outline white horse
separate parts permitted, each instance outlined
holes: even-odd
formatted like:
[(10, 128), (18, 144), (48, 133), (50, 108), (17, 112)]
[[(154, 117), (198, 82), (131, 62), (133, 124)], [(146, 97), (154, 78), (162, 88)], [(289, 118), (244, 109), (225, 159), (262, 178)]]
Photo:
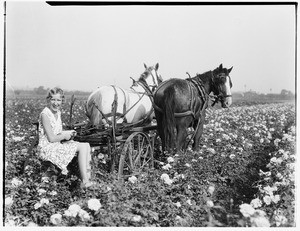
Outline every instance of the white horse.
[(147, 116), (151, 121), (154, 115), (151, 98), (155, 89), (162, 80), (160, 76), (158, 76), (157, 72), (159, 66), (158, 62), (155, 66), (147, 67), (144, 63), (145, 71), (136, 82), (134, 79), (130, 90), (126, 90), (117, 86), (112, 85), (110, 86), (104, 86), (100, 87), (91, 93), (86, 103), (86, 114), (89, 119), (92, 126), (101, 127), (102, 123), (105, 126), (109, 126), (112, 121), (114, 114), (116, 119), (116, 123), (134, 123), (146, 118)]

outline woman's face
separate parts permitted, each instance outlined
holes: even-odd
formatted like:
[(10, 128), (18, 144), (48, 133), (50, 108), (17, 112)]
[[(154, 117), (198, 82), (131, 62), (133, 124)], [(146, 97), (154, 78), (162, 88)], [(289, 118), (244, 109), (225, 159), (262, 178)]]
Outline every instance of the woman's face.
[(61, 107), (62, 103), (62, 98), (60, 94), (59, 93), (57, 94), (52, 95), (52, 97), (49, 101), (49, 104), (51, 105), (49, 105), (52, 112), (55, 113), (59, 111)]

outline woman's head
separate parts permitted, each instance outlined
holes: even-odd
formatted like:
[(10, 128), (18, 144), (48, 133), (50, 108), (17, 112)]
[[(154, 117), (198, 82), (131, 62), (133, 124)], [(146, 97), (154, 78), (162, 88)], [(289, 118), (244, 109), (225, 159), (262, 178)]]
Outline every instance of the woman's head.
[(60, 94), (63, 101), (64, 101), (65, 98), (64, 93), (62, 89), (58, 87), (53, 87), (55, 88), (50, 89), (48, 92), (46, 99), (49, 100), (54, 96), (52, 95)]
[(48, 103), (49, 103), (50, 109), (54, 112), (61, 109), (60, 108), (61, 106), (64, 101), (65, 98), (63, 90), (60, 88), (56, 87), (49, 90), (46, 98)]

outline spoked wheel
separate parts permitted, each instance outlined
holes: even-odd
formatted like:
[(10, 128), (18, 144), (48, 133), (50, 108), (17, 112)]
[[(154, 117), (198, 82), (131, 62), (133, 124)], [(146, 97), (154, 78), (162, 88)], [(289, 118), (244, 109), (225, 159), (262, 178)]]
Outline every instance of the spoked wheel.
[(140, 173), (145, 169), (149, 168), (153, 168), (153, 148), (149, 138), (145, 133), (141, 132), (133, 132), (127, 139), (122, 150), (120, 157), (119, 166), (118, 179), (121, 180), (126, 178), (132, 175), (136, 175)]

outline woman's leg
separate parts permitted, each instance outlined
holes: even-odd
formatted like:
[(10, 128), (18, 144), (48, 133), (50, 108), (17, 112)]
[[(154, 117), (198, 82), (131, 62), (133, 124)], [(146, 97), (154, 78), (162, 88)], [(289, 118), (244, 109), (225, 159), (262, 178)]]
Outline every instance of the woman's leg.
[(87, 147), (86, 143), (79, 143), (77, 147), (78, 155), (78, 161), (81, 177), (83, 183), (87, 183), (90, 180), (89, 175), (87, 171), (88, 170), (87, 167), (88, 166), (87, 159), (88, 154), (87, 151)]
[(91, 179), (91, 149), (89, 143), (86, 143), (86, 154), (87, 152), (86, 157), (86, 164), (87, 166), (86, 165), (87, 171), (88, 179)]

